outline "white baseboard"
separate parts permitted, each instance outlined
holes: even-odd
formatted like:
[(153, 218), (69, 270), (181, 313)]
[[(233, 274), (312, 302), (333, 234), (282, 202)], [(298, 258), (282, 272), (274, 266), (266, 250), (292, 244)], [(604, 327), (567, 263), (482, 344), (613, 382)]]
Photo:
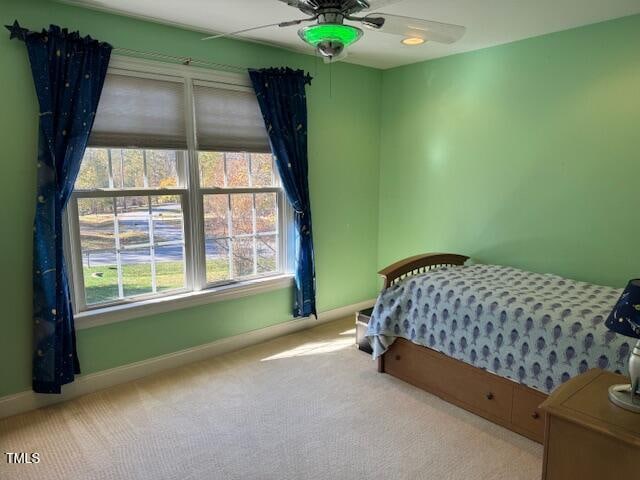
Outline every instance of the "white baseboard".
[(137, 362), (94, 373), (78, 376), (74, 382), (63, 387), (63, 393), (59, 395), (39, 394), (29, 390), (0, 398), (0, 419), (49, 405), (65, 401), (115, 385), (141, 378), (165, 370), (177, 367), (240, 349), (341, 318), (360, 310), (374, 305), (375, 300), (369, 300), (319, 313), (317, 320), (313, 318), (295, 319), (201, 345)]

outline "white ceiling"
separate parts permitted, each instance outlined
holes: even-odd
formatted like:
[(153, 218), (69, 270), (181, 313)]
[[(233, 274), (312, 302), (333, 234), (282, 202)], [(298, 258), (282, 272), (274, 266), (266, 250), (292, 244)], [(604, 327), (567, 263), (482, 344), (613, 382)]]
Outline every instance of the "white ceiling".
[[(367, 31), (361, 40), (349, 48), (348, 62), (384, 69), (491, 46), (624, 16), (640, 13), (640, 0), (404, 0), (383, 8), (383, 12), (464, 25), (468, 29), (461, 41), (451, 45), (429, 43), (415, 47), (401, 46), (399, 37), (378, 32)], [(304, 17), (301, 12), (277, 0), (61, 0), (67, 3), (140, 17), (209, 33), (229, 32), (255, 26)], [(296, 33), (297, 27), (278, 28), (273, 27), (241, 35), (245, 39), (262, 42), (271, 42), (291, 49), (309, 52)]]

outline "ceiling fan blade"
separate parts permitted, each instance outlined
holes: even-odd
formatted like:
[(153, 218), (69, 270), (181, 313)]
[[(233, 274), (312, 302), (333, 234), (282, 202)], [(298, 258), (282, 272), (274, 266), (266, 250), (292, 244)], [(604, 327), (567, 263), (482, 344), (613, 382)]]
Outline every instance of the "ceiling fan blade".
[(305, 13), (310, 15), (314, 15), (317, 8), (319, 8), (318, 4), (313, 0), (278, 0), (292, 7), (297, 8)]
[[(364, 17), (363, 25), (375, 31), (407, 37), (417, 37), (426, 40), (441, 43), (450, 44), (455, 42), (462, 38), (467, 29), (463, 26), (403, 16), (382, 13), (373, 13)], [(379, 29), (371, 25), (365, 20), (369, 17), (373, 18), (384, 18), (384, 24)]]
[[(376, 10), (383, 7), (384, 7), (402, 2), (404, 0), (365, 0), (369, 5), (369, 7), (362, 10), (367, 11)], [(281, 1), (285, 1), (287, 0), (283, 0)]]
[(202, 38), (203, 41), (217, 39), (225, 37), (232, 37), (244, 33), (256, 30), (272, 27), (278, 26), (278, 23), (274, 23), (272, 24), (268, 24), (235, 31), (233, 32), (224, 33)]
[(287, 21), (263, 25), (244, 29), (232, 32), (219, 34), (203, 38), (201, 40), (211, 40), (226, 37), (231, 37), (236, 36), (240, 34), (245, 33), (256, 30), (268, 28), (273, 27), (286, 27), (291, 26), (298, 25), (304, 22), (316, 20), (316, 17), (312, 17), (310, 18), (298, 19)]

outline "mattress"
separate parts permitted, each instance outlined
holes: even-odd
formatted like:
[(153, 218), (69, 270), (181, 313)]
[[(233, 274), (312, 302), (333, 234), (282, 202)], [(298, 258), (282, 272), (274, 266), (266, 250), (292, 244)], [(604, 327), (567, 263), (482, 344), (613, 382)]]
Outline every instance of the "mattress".
[(492, 265), (470, 265), (445, 267), (409, 277), (382, 291), (378, 298), (367, 329), (375, 358), (383, 354), (397, 337), (401, 337), (454, 358), (546, 393), (573, 377), (595, 367), (626, 374), (632, 339), (611, 332), (604, 326), (604, 322), (623, 290), (570, 280), (551, 274), (539, 274), (508, 267)]

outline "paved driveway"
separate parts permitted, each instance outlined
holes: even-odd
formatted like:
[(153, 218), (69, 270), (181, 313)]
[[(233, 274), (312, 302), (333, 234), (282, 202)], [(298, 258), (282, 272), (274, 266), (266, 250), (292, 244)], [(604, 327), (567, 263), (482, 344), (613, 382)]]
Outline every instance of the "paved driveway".
[[(175, 244), (158, 246), (155, 247), (155, 257), (157, 262), (168, 261), (180, 261), (184, 260), (182, 222), (174, 215), (168, 215), (166, 220), (156, 217), (154, 221), (154, 235), (156, 243), (176, 242)], [(148, 215), (142, 210), (118, 214), (119, 228), (121, 232), (137, 232), (143, 237), (138, 243), (149, 243), (149, 232)], [(112, 265), (116, 264), (115, 245), (114, 241), (113, 250), (94, 250), (89, 252), (85, 251), (83, 255), (83, 266), (95, 266)], [(150, 252), (148, 247), (143, 247), (139, 249), (128, 249), (134, 245), (126, 245), (127, 249), (121, 251), (121, 263), (126, 264), (145, 263), (150, 261)], [(206, 246), (206, 252), (207, 256), (226, 254), (226, 250), (216, 243), (210, 241)], [(177, 212), (179, 207), (170, 204), (153, 208), (157, 210), (164, 210), (168, 212)], [(101, 231), (106, 234), (113, 234), (113, 226), (95, 227), (94, 231)]]

